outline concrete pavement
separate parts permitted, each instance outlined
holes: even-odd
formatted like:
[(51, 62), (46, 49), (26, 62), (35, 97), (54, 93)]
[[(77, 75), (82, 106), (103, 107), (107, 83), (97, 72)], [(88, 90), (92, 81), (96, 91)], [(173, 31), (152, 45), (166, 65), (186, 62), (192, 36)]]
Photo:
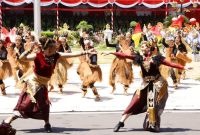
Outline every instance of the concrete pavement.
[[(78, 65), (74, 65), (68, 72), (68, 82), (64, 86), (64, 93), (59, 95), (57, 87), (53, 92), (48, 93), (52, 104), (51, 108), (51, 112), (56, 112), (79, 111), (120, 111), (124, 110), (129, 103), (135, 90), (140, 86), (141, 80), (139, 73), (140, 69), (138, 67), (134, 67), (134, 74), (135, 78), (134, 82), (130, 87), (128, 91), (129, 95), (128, 96), (123, 94), (123, 87), (121, 84), (117, 84), (117, 88), (114, 94), (110, 94), (111, 88), (108, 83), (110, 64), (103, 64), (99, 66), (101, 66), (103, 74), (103, 81), (99, 83), (96, 83), (97, 88), (99, 93), (101, 97), (101, 101), (97, 102), (94, 101), (94, 97), (92, 92), (89, 88), (87, 94), (85, 98), (81, 98), (82, 94), (81, 93), (81, 82), (78, 75), (77, 76), (76, 70)], [(174, 90), (172, 86), (172, 82), (169, 78), (169, 97), (166, 105), (166, 109), (169, 110), (179, 109), (188, 110), (193, 110), (200, 109), (200, 82), (195, 80), (189, 79), (182, 80), (180, 85), (178, 89)], [(12, 113), (12, 110), (15, 106), (17, 102), (20, 90), (15, 88), (15, 83), (13, 78), (7, 78), (5, 82), (7, 89), (6, 89), (8, 96), (0, 96), (0, 114), (7, 113)]]
[[(50, 124), (51, 122), (53, 133), (45, 133), (43, 128), (44, 122), (40, 120), (28, 119), (18, 119), (12, 123), (13, 128), (17, 129), (17, 135), (199, 135), (200, 131), (199, 127), (200, 119), (198, 119), (200, 116), (200, 112), (173, 112), (175, 113), (167, 112), (163, 113), (161, 117), (161, 128), (159, 133), (153, 133), (148, 131), (144, 131), (142, 127), (143, 121), (146, 113), (138, 115), (129, 117), (126, 121), (124, 127), (119, 130), (119, 132), (115, 133), (113, 131), (114, 126), (117, 124), (121, 116), (121, 111), (120, 113), (112, 112), (89, 112), (91, 113), (85, 112), (71, 112), (73, 113), (59, 114), (60, 115), (54, 114), (50, 114)], [(5, 120), (5, 116), (0, 117), (0, 121)]]

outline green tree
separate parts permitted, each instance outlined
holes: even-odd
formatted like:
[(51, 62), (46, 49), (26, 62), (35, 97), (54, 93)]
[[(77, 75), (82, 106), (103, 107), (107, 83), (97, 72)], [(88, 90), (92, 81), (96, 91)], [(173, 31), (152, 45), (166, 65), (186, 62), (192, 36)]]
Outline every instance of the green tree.
[(136, 26), (137, 22), (133, 21), (131, 21), (130, 24), (130, 28), (132, 28)]
[(82, 29), (84, 31), (88, 31), (93, 30), (93, 26), (87, 23), (89, 22), (86, 21), (80, 21), (80, 22), (76, 27), (77, 31), (78, 30)]

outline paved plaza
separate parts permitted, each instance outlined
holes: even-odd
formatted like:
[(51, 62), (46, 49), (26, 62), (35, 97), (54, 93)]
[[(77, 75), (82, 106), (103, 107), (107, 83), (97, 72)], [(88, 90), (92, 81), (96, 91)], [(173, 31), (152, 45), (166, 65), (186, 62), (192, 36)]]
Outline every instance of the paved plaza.
[[(50, 100), (52, 104), (51, 109), (51, 113), (78, 111), (108, 111), (123, 111), (129, 103), (135, 90), (140, 86), (141, 80), (139, 73), (140, 69), (138, 67), (134, 67), (134, 77), (135, 75), (134, 83), (130, 87), (128, 91), (128, 95), (123, 95), (123, 87), (121, 84), (117, 84), (117, 88), (114, 94), (110, 94), (111, 88), (108, 83), (110, 64), (104, 64), (100, 65), (102, 69), (103, 75), (103, 81), (99, 83), (96, 83), (97, 88), (101, 97), (101, 101), (98, 102), (94, 101), (94, 97), (92, 92), (89, 88), (87, 94), (85, 98), (82, 98), (81, 89), (81, 82), (76, 72), (78, 65), (75, 64), (68, 72), (68, 82), (64, 86), (64, 93), (59, 95), (57, 87), (53, 92), (49, 93)], [(200, 104), (199, 100), (200, 94), (200, 82), (191, 79), (181, 80), (181, 84), (180, 84), (178, 89), (174, 90), (171, 79), (169, 79), (169, 97), (166, 106), (166, 110), (195, 110), (200, 109)], [(17, 102), (20, 90), (15, 88), (15, 83), (13, 78), (8, 78), (5, 82), (7, 89), (7, 96), (0, 96), (0, 114), (4, 114), (11, 113)]]

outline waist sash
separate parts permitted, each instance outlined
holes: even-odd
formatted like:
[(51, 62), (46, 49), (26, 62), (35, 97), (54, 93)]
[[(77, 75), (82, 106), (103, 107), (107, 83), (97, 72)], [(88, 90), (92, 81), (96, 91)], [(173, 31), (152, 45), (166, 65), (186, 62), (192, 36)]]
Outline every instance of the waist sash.
[(30, 95), (32, 102), (36, 103), (36, 101), (34, 97), (34, 96), (38, 91), (39, 89), (38, 88), (42, 85), (46, 87), (47, 87), (47, 84), (50, 79), (51, 78), (44, 77), (32, 72), (33, 71), (30, 71), (26, 73), (20, 80), (21, 83), (23, 83), (23, 90), (29, 94), (30, 94)]

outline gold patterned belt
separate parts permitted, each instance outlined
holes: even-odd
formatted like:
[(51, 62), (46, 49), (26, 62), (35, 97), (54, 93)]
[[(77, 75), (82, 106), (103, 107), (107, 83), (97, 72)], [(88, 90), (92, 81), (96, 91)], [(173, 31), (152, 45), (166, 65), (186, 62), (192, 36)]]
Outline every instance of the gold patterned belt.
[(153, 81), (157, 80), (160, 76), (161, 75), (158, 75), (154, 76), (147, 76), (142, 79), (147, 82), (152, 81)]

